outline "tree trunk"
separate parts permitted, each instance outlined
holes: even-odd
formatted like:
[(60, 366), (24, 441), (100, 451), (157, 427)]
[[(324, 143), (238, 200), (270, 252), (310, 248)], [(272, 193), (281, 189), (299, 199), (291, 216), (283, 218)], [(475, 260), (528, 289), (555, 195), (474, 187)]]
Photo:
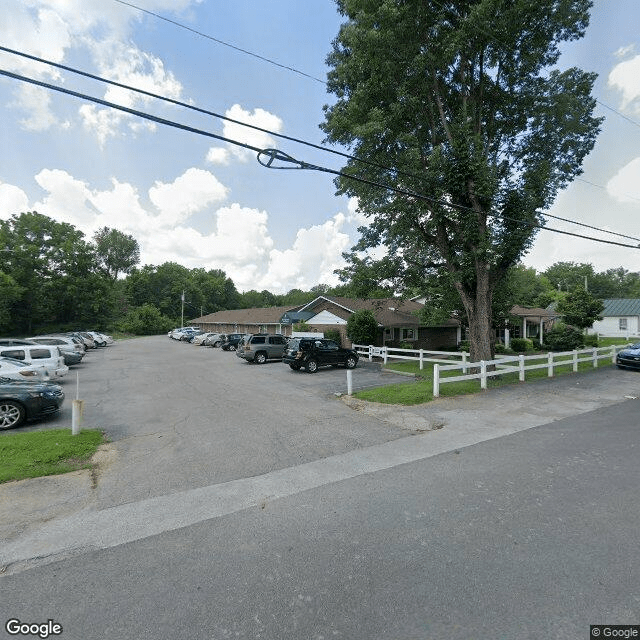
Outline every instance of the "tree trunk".
[(455, 283), (459, 292), (468, 318), (470, 345), (470, 360), (474, 362), (492, 360), (494, 356), (494, 346), (493, 329), (491, 319), (492, 293), (490, 289), (488, 270), (481, 267), (477, 271), (477, 285), (473, 294), (465, 290), (460, 283)]

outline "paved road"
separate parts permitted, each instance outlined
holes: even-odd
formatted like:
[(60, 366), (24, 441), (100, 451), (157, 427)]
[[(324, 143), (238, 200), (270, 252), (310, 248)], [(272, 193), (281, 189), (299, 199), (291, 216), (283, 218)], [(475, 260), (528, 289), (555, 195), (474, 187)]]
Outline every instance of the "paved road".
[[(640, 577), (639, 534), (638, 400), (628, 400), (584, 414), (434, 455), (423, 454), (407, 463), (407, 452), (385, 466), (369, 455), (359, 460), (360, 468), (349, 477), (337, 477), (300, 491), (291, 485), (293, 475), (281, 478), (280, 495), (185, 526), (108, 548), (89, 550), (71, 558), (3, 577), (0, 617), (38, 623), (50, 619), (63, 625), (65, 639), (135, 638), (140, 639), (307, 638), (390, 639), (471, 639), (588, 638), (590, 623), (637, 624), (640, 611)], [(445, 433), (447, 428), (381, 445), (389, 456), (405, 442), (419, 443)], [(338, 473), (335, 458), (329, 458), (314, 473)], [(228, 500), (242, 498), (236, 484)]]

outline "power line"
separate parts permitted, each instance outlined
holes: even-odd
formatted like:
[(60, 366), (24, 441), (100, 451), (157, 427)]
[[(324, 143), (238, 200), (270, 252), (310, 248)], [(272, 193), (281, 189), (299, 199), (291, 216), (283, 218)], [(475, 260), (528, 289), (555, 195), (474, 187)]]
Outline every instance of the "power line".
[[(288, 168), (312, 170), (328, 173), (407, 196), (448, 207), (466, 210), (471, 208), (446, 202), (439, 199), (396, 187), (369, 180), (340, 171), (300, 161), (276, 149), (263, 149), (203, 130), (120, 105), (98, 98), (77, 92), (69, 89), (0, 69), (0, 74), (4, 76), (96, 103), (117, 110), (160, 124), (226, 142), (256, 152), (260, 164), (268, 168), (281, 169)], [(555, 229), (536, 223), (517, 220), (501, 214), (489, 213), (491, 217), (498, 218), (561, 234), (628, 248), (640, 248), (640, 244), (636, 246)], [(298, 166), (290, 167), (277, 167), (272, 164), (277, 160)], [(267, 157), (263, 162), (260, 157)]]
[(327, 82), (293, 67), (285, 65), (271, 59), (234, 45), (192, 28), (182, 23), (165, 17), (159, 14), (122, 0), (113, 0), (116, 2), (152, 16), (207, 39), (240, 52), (281, 68), (295, 73), (325, 85)]
[[(355, 156), (297, 138), (282, 134), (247, 123), (177, 100), (128, 85), (107, 79), (85, 71), (0, 45), (0, 50), (9, 53), (38, 62), (110, 85), (121, 88), (201, 113), (209, 115), (277, 137), (341, 156), (369, 166), (375, 167), (386, 171), (393, 172), (391, 168), (359, 158)], [(542, 215), (602, 232), (640, 242), (640, 238), (629, 236), (546, 213), (542, 213)], [(418, 176), (402, 171), (395, 171), (396, 174), (418, 179)], [(396, 192), (415, 197), (421, 197), (417, 194), (406, 190), (399, 190)], [(366, 181), (369, 185), (390, 188), (374, 181)], [(459, 205), (455, 207), (462, 210), (471, 210), (470, 208)], [(430, 201), (440, 204), (445, 204), (435, 198)], [(311, 164), (307, 166), (297, 168), (312, 168)], [(314, 166), (314, 170), (323, 170)], [(257, 147), (250, 150), (258, 151)], [(53, 88), (52, 84), (46, 88)], [(281, 156), (279, 160), (285, 160)], [(291, 159), (291, 155), (286, 157)]]

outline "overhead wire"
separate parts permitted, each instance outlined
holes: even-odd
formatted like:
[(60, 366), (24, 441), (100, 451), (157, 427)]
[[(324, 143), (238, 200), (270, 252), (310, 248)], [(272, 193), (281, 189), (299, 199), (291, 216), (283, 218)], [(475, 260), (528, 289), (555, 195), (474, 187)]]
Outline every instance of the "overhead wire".
[[(300, 161), (276, 149), (264, 149), (200, 129), (127, 107), (49, 83), (31, 78), (5, 70), (0, 69), (0, 75), (86, 100), (160, 124), (222, 141), (256, 152), (259, 160), (261, 156), (270, 158), (260, 163), (269, 168), (284, 168), (272, 166), (275, 160), (285, 161), (298, 166), (294, 168), (320, 171), (366, 184), (411, 197), (439, 204), (448, 207), (462, 209), (469, 209), (431, 197), (411, 191), (365, 179), (348, 173)], [(640, 248), (640, 244), (635, 246), (547, 227), (538, 223), (521, 221), (500, 214), (501, 219), (525, 224), (532, 227), (602, 243), (635, 249)], [(498, 217), (498, 214), (491, 213), (491, 217)]]
[[(227, 116), (195, 106), (191, 104), (164, 96), (115, 81), (66, 65), (0, 45), (0, 51), (12, 54), (44, 64), (113, 86), (121, 88), (172, 104), (256, 130), (284, 139), (351, 159), (360, 163), (382, 169), (390, 172), (394, 172), (391, 168), (359, 158), (355, 156), (297, 138), (289, 136), (231, 118)], [(640, 238), (622, 234), (551, 214), (541, 213), (541, 215), (602, 232), (640, 242)], [(396, 192), (417, 197), (416, 193), (396, 188)], [(395, 171), (396, 175), (402, 175), (414, 178), (418, 176), (406, 172)], [(450, 205), (462, 210), (471, 210), (463, 205)], [(365, 181), (367, 184), (388, 187), (373, 181)], [(445, 204), (433, 197), (432, 202)], [(46, 88), (53, 89), (54, 85), (45, 84)], [(259, 152), (259, 148), (253, 147), (249, 150)], [(229, 141), (225, 137), (217, 136), (220, 140)], [(107, 105), (115, 107), (112, 102)], [(305, 168), (311, 168), (310, 164)], [(138, 112), (133, 115), (142, 113)]]

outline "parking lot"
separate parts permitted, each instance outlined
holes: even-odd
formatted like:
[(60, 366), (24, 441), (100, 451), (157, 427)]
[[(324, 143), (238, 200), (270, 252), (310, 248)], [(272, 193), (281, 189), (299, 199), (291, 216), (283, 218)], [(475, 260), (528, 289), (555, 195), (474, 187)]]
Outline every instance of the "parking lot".
[[(75, 397), (77, 376), (80, 397), (84, 402), (83, 426), (102, 429), (113, 444), (114, 458), (97, 479), (96, 499), (104, 506), (260, 474), (406, 436), (407, 431), (350, 409), (337, 398), (336, 393), (346, 393), (346, 370), (327, 368), (310, 375), (303, 371), (294, 372), (280, 361), (271, 361), (263, 365), (249, 364), (231, 352), (179, 342), (162, 335), (117, 342), (112, 346), (89, 352), (80, 366), (74, 367), (62, 382), (66, 398), (61, 414), (46, 421), (31, 424), (20, 430), (71, 427), (71, 400)], [(354, 389), (396, 382), (409, 382), (408, 378), (386, 373), (361, 362), (353, 372)]]

